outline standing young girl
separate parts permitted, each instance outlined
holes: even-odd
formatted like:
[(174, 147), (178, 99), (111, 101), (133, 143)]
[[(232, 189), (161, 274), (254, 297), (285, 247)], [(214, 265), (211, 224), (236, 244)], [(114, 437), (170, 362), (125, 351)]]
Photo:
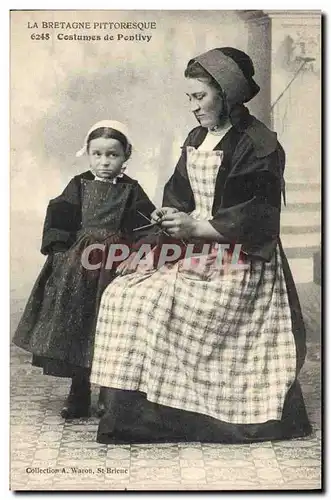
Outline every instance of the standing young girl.
[[(73, 177), (61, 195), (49, 202), (43, 232), (41, 252), (48, 256), (45, 264), (34, 286), (13, 340), (15, 344), (33, 354), (32, 364), (43, 368), (44, 374), (72, 378), (69, 394), (61, 413), (64, 418), (77, 418), (89, 415), (91, 396), (89, 377), (93, 351), (95, 320), (102, 291), (115, 277), (115, 269), (105, 269), (109, 245), (121, 241), (133, 243), (133, 229), (147, 224), (144, 216), (149, 218), (155, 208), (137, 181), (124, 174), (126, 163), (131, 154), (132, 147), (126, 127), (117, 121), (104, 120), (93, 125), (87, 134), (83, 147), (76, 155), (87, 154), (91, 170)], [(86, 249), (90, 264), (102, 262), (99, 269), (88, 269), (82, 263), (82, 254)], [(89, 252), (87, 247), (96, 243), (103, 245), (104, 250)]]

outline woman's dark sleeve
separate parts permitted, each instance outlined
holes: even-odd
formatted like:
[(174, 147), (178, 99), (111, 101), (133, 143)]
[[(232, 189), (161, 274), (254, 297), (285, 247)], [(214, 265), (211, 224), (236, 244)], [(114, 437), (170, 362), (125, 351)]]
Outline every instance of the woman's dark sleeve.
[(45, 256), (51, 252), (67, 250), (74, 242), (76, 238), (76, 234), (81, 225), (81, 210), (80, 187), (80, 183), (79, 179), (73, 178), (64, 190), (61, 195), (51, 200), (48, 205), (44, 224), (41, 251)]
[[(258, 158), (253, 155), (246, 159), (248, 167), (233, 177), (229, 176), (224, 195), (222, 207), (218, 209), (210, 222), (216, 230), (230, 242), (242, 245), (242, 251), (247, 254), (268, 261), (270, 260), (276, 247), (280, 229), (281, 182), (283, 169), (279, 159), (279, 153), (277, 150), (266, 157)], [(254, 166), (248, 164), (254, 161)]]
[(186, 146), (189, 145), (190, 139), (190, 134), (182, 146), (182, 152), (173, 174), (166, 184), (164, 189), (162, 206), (175, 208), (182, 212), (188, 213), (194, 210), (195, 206), (194, 197), (188, 177), (186, 165), (187, 156), (186, 151)]

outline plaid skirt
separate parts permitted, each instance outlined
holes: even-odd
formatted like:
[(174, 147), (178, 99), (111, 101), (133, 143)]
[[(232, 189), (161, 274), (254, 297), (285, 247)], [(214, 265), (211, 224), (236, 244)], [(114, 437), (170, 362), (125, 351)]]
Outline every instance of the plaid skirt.
[(279, 248), (270, 263), (252, 261), (244, 267), (212, 269), (197, 272), (182, 265), (182, 261), (174, 264), (117, 278), (102, 296), (97, 323), (92, 366), (91, 382), (102, 386), (144, 392), (149, 401), (170, 407), (205, 415), (233, 424), (252, 424), (281, 419), (285, 398), (296, 377), (296, 346), (292, 330), (291, 313)]

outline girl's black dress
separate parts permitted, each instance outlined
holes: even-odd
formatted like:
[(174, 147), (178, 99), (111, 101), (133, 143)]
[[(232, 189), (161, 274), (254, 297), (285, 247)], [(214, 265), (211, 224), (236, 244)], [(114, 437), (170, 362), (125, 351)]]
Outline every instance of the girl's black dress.
[[(110, 244), (120, 242), (132, 245), (135, 233), (142, 237), (142, 232), (132, 233), (132, 229), (146, 224), (146, 220), (138, 211), (149, 218), (155, 208), (138, 182), (125, 175), (117, 180), (116, 184), (95, 180), (91, 170), (73, 178), (60, 196), (50, 201), (45, 219), (41, 251), (47, 259), (35, 284), (13, 339), (14, 344), (32, 353), (34, 365), (42, 367), (45, 374), (63, 377), (72, 377), (78, 370), (91, 368), (94, 339), (94, 330), (99, 301), (104, 288), (116, 277), (114, 266), (111, 270), (105, 268)], [(88, 270), (81, 263), (82, 252), (90, 245), (96, 243), (104, 245), (104, 250), (93, 250), (89, 256), (89, 262), (94, 264), (102, 263), (100, 269)]]

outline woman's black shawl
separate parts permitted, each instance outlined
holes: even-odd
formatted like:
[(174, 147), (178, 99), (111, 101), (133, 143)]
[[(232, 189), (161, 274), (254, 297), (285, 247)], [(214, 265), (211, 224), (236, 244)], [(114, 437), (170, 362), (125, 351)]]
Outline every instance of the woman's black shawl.
[[(210, 222), (214, 227), (228, 242), (242, 244), (242, 251), (250, 256), (267, 261), (271, 259), (279, 238), (280, 224), (281, 193), (284, 185), (283, 175), (285, 163), (285, 155), (283, 149), (277, 140), (276, 134), (272, 132), (261, 122), (247, 113), (246, 119), (239, 125), (232, 127), (214, 149), (224, 151), (223, 161), (216, 180), (215, 194)], [(197, 127), (190, 132), (183, 146), (181, 155), (174, 172), (164, 189), (163, 206), (171, 206), (189, 214), (195, 207), (194, 197), (189, 180), (186, 165), (186, 146), (197, 147), (201, 145), (207, 133), (207, 128)]]

